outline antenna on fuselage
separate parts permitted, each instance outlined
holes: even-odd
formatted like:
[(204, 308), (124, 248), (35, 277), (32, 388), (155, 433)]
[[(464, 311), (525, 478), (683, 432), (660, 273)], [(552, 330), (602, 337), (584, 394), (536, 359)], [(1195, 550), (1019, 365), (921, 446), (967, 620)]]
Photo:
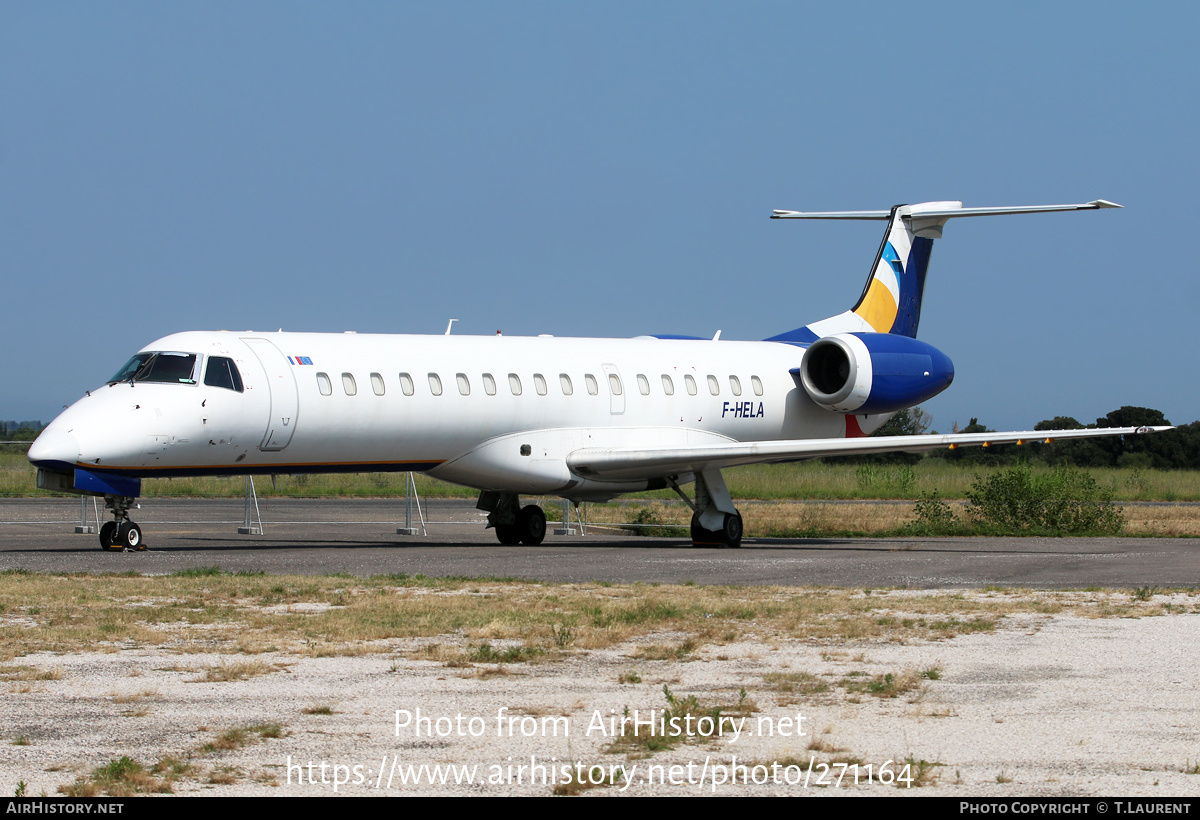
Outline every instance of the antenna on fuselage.
[(459, 321), (459, 319), (450, 319), (446, 329), (444, 335), (450, 336), (453, 323)]

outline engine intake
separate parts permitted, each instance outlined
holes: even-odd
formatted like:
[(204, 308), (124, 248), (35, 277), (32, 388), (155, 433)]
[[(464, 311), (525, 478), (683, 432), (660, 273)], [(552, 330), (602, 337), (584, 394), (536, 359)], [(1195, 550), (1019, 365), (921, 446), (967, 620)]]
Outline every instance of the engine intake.
[(953, 364), (947, 356), (928, 344), (906, 336), (876, 333), (841, 333), (816, 340), (805, 352), (800, 369), (801, 382), (809, 397), (819, 406), (836, 412), (865, 414), (894, 412), (929, 399), (949, 386), (954, 376)]

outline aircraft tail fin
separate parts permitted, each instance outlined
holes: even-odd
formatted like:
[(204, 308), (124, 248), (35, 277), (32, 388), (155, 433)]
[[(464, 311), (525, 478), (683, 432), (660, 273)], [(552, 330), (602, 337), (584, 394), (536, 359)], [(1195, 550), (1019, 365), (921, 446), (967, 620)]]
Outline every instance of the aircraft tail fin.
[(853, 308), (841, 314), (774, 337), (767, 340), (806, 344), (824, 336), (842, 332), (874, 332), (916, 337), (920, 316), (923, 292), (934, 239), (941, 238), (944, 225), (950, 218), (1075, 210), (1088, 210), (1122, 207), (1106, 200), (1098, 200), (1084, 204), (979, 208), (965, 208), (957, 201), (930, 202), (912, 205), (898, 205), (887, 211), (821, 212), (774, 211), (772, 219), (795, 219), (887, 220), (888, 225), (862, 294)]

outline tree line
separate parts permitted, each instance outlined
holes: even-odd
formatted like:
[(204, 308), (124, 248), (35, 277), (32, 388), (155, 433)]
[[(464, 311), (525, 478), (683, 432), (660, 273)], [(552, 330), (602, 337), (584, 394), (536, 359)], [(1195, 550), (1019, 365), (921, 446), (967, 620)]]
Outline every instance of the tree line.
[(47, 424), (37, 420), (17, 421), (7, 420), (9, 421), (0, 421), (0, 440), (32, 441)]
[[(997, 445), (986, 448), (974, 447), (938, 450), (922, 455), (898, 453), (855, 458), (855, 460), (913, 464), (926, 457), (967, 465), (989, 464), (1003, 466), (1025, 461), (1038, 461), (1053, 466), (1152, 468), (1157, 469), (1200, 469), (1200, 420), (1163, 433), (1051, 442), (1048, 446), (1039, 440), (1022, 445)], [(1089, 429), (1119, 427), (1168, 426), (1172, 424), (1160, 410), (1125, 405), (1088, 425), (1071, 416), (1058, 416), (1038, 422), (1033, 430), (1051, 433), (1056, 430)], [(918, 407), (898, 413), (873, 435), (917, 435), (928, 431), (932, 418)], [(972, 433), (993, 431), (973, 417), (967, 426), (953, 432)]]

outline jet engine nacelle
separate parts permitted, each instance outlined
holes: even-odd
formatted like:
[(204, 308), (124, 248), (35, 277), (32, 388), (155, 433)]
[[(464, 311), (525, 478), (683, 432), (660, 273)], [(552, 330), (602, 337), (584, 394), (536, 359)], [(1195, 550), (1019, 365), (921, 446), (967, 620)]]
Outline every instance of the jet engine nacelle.
[(819, 406), (836, 412), (866, 414), (893, 412), (925, 401), (949, 387), (954, 375), (953, 364), (947, 356), (930, 345), (906, 336), (891, 334), (854, 332), (824, 337), (811, 344), (805, 353), (800, 368), (801, 382), (809, 397)]

